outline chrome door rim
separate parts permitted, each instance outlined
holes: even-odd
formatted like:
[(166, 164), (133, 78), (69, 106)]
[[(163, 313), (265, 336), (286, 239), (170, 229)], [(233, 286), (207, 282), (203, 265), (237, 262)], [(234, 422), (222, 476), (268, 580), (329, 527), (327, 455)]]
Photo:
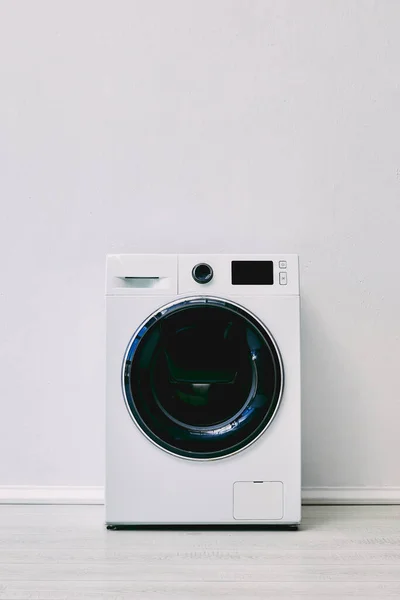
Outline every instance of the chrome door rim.
[[(282, 402), (284, 387), (284, 369), (281, 354), (278, 346), (272, 334), (268, 328), (257, 316), (244, 306), (236, 302), (229, 299), (215, 296), (193, 295), (180, 297), (156, 309), (141, 322), (130, 339), (123, 357), (121, 373), (121, 384), (125, 405), (130, 416), (135, 425), (138, 429), (154, 446), (170, 455), (180, 459), (203, 462), (221, 460), (235, 455), (245, 450), (254, 444), (265, 432), (273, 422), (278, 412)], [(162, 318), (178, 305), (187, 304), (197, 304), (202, 303), (207, 304), (207, 300), (216, 303), (227, 304), (239, 309), (256, 321), (262, 331), (265, 331), (274, 348), (277, 356), (281, 378), (280, 387), (278, 397), (274, 411), (265, 426), (255, 437), (242, 447), (227, 453), (221, 456), (209, 457), (194, 457), (182, 455), (164, 447), (147, 434), (137, 421), (130, 407), (126, 391), (126, 385), (125, 378), (128, 359), (132, 365), (132, 359), (136, 351), (137, 346), (132, 352), (132, 347), (137, 336), (144, 327), (160, 313), (164, 313), (161, 318)]]

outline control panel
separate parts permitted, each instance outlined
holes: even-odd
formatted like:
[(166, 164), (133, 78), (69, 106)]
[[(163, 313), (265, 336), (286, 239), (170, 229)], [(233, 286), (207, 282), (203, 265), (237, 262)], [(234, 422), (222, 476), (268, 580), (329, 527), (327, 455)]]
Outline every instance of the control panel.
[(273, 295), (299, 295), (299, 277), (298, 256), (294, 254), (279, 255), (207, 254), (159, 254), (133, 255), (109, 255), (107, 259), (107, 295), (137, 295), (200, 294), (214, 296)]
[(241, 295), (245, 293), (261, 295), (299, 294), (298, 271), (298, 255), (178, 255), (178, 293), (197, 293), (216, 295), (228, 292), (232, 295)]

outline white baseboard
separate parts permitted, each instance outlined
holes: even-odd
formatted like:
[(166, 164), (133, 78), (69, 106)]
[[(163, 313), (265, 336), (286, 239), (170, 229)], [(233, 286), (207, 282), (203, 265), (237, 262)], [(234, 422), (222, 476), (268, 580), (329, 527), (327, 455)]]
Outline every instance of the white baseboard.
[(396, 504), (400, 504), (400, 487), (361, 487), (307, 487), (303, 488), (302, 493), (303, 504)]
[[(0, 486), (0, 504), (104, 504), (104, 488), (100, 486)], [(400, 504), (400, 487), (307, 487), (302, 490), (303, 504)]]
[(104, 504), (104, 488), (101, 486), (0, 486), (0, 504)]

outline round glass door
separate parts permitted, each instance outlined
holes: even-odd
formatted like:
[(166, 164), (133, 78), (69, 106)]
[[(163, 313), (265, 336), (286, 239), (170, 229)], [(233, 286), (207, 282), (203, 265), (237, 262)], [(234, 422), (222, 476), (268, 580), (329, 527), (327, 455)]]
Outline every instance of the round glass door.
[(277, 411), (283, 391), (283, 368), (278, 349), (269, 331), (255, 316), (231, 301), (203, 296), (183, 299), (161, 308), (144, 322), (131, 340), (126, 353), (123, 368), (123, 382), (126, 404), (134, 421), (148, 438), (163, 449), (181, 457), (196, 459), (220, 458), (239, 451), (254, 441), (271, 422)]

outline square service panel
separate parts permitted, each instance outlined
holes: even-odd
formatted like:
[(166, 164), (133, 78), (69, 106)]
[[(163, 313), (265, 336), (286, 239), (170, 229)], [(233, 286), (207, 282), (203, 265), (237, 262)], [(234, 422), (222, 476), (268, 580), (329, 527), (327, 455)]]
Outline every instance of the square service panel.
[(233, 518), (240, 520), (279, 520), (283, 518), (283, 483), (278, 481), (256, 481), (239, 481), (234, 483), (233, 489), (234, 493), (233, 512)]

